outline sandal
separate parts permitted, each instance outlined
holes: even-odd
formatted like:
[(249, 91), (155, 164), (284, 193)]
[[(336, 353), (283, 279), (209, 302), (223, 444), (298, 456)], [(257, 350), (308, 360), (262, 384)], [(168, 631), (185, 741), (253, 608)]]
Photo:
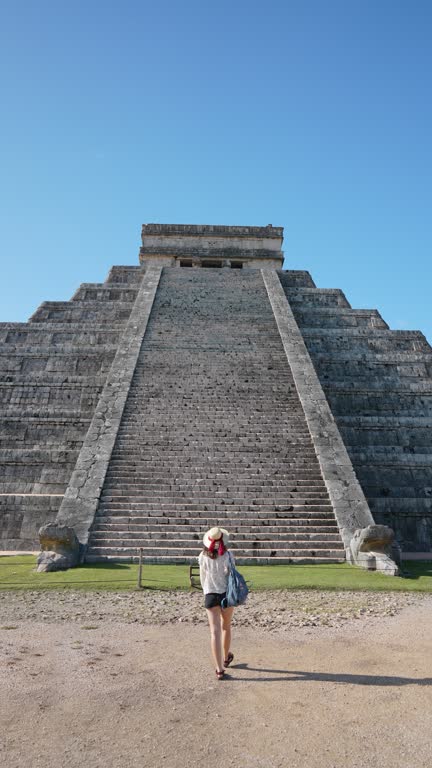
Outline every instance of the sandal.
[(227, 668), (231, 664), (234, 659), (234, 657), (233, 653), (230, 652), (227, 657), (224, 661), (224, 667)]
[(224, 670), (220, 671), (219, 670), (215, 670), (215, 673), (218, 679), (219, 680), (223, 680), (225, 676), (225, 672)]

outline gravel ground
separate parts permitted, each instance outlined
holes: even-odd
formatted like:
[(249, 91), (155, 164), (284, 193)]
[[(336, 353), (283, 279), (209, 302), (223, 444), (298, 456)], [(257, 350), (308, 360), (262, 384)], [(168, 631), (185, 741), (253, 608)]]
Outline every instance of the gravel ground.
[[(114, 622), (164, 625), (180, 623), (191, 624), (206, 624), (207, 620), (203, 605), (202, 593), (198, 591), (184, 592), (175, 591), (97, 592), (68, 591), (46, 591), (0, 592), (0, 625), (18, 621), (41, 620), (48, 623), (67, 622), (77, 622), (110, 623)], [(251, 593), (247, 605), (238, 609), (235, 614), (234, 623), (273, 631), (292, 627), (339, 627), (350, 621), (368, 617), (393, 616), (406, 607), (420, 603), (426, 596), (416, 593), (346, 592), (293, 591), (283, 590)]]
[(164, 592), (92, 593), (65, 591), (0, 593), (0, 765), (12, 768), (79, 768), (87, 762), (94, 768), (198, 768), (215, 763), (242, 768), (425, 768), (432, 764), (432, 595), (383, 593), (288, 591), (255, 593), (236, 613), (232, 648), (236, 657), (225, 681), (216, 681), (210, 656), (208, 631), (201, 593)]

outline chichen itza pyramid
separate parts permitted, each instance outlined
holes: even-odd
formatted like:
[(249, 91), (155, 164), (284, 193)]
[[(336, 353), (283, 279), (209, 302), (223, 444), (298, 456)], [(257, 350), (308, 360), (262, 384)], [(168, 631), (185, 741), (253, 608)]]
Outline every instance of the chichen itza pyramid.
[(0, 547), (4, 550), (39, 550), (38, 528), (51, 522), (72, 527), (81, 543), (82, 558), (89, 562), (107, 559), (130, 560), (141, 546), (149, 562), (189, 562), (200, 550), (202, 532), (217, 523), (229, 528), (239, 563), (324, 563), (345, 561), (355, 532), (375, 525), (392, 527), (404, 557), (432, 551), (432, 350), (421, 331), (392, 331), (376, 310), (353, 310), (340, 289), (318, 289), (307, 271), (282, 270), (282, 227), (143, 225), (139, 266), (113, 266), (103, 284), (82, 284), (70, 301), (44, 302), (26, 323), (1, 323), (1, 404)]

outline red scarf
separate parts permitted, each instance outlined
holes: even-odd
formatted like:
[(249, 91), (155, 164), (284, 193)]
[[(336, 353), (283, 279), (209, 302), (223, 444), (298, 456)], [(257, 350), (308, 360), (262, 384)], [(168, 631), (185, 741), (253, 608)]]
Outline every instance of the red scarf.
[(223, 541), (223, 535), (218, 539), (211, 539), (210, 541), (209, 552), (212, 553), (214, 552), (216, 545), (217, 542), (218, 544), (218, 556), (222, 556), (226, 551), (226, 548)]

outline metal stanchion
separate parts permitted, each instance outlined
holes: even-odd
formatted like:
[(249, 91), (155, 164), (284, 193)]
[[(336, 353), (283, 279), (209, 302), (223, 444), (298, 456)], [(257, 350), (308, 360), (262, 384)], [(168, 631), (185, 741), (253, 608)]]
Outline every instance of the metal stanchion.
[(142, 557), (143, 549), (139, 547), (139, 561), (138, 574), (137, 589), (141, 589), (142, 587), (142, 563), (143, 555)]

